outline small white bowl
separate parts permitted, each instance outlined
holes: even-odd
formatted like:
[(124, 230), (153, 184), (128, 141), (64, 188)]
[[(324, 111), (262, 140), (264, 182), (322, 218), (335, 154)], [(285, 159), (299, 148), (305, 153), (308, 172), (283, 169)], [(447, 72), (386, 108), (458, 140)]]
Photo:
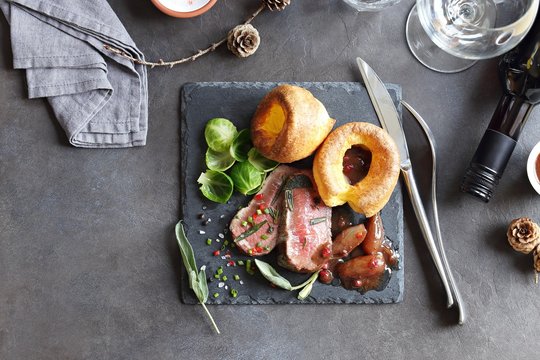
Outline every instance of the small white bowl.
[(540, 141), (533, 148), (528, 158), (527, 165), (527, 172), (529, 180), (532, 186), (539, 195), (540, 193), (540, 181), (539, 176), (537, 173), (537, 161), (540, 161), (540, 160), (537, 160), (540, 155)]

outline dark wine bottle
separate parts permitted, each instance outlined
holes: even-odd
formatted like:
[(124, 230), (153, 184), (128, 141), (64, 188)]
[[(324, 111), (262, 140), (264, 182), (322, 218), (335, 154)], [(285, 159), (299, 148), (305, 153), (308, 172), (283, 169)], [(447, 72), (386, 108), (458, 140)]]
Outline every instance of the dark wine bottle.
[(540, 102), (540, 16), (538, 16), (529, 32), (520, 44), (509, 52), (502, 56), (499, 63), (499, 75), (503, 83), (504, 92), (500, 100), (487, 129), (472, 159), (461, 184), (461, 191), (474, 195), (485, 202), (489, 201), (505, 169), (524, 126), (534, 106)]

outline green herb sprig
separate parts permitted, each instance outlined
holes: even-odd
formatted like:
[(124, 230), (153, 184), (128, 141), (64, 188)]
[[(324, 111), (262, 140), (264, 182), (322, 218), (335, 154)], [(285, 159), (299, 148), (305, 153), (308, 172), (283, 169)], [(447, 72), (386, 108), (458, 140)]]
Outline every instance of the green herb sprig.
[(312, 289), (314, 283), (317, 279), (320, 271), (314, 273), (304, 282), (298, 285), (294, 286), (285, 278), (278, 273), (271, 265), (261, 260), (255, 259), (255, 262), (259, 270), (263, 276), (269, 281), (276, 286), (286, 290), (292, 291), (302, 289), (297, 297), (299, 300), (303, 300), (308, 297)]
[(188, 274), (190, 288), (192, 289), (200, 303), (203, 307), (212, 323), (217, 333), (220, 334), (220, 331), (205, 304), (208, 298), (209, 292), (206, 277), (205, 269), (203, 267), (199, 272), (197, 267), (194, 253), (191, 245), (187, 238), (181, 220), (176, 225), (175, 230), (176, 236), (183, 262)]

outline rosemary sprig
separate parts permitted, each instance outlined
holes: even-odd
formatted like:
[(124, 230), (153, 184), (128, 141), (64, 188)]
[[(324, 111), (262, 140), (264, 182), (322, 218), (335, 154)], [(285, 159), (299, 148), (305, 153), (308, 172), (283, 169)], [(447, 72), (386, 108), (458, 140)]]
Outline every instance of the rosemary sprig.
[(198, 270), (193, 249), (185, 234), (184, 228), (180, 220), (176, 225), (175, 230), (176, 236), (183, 262), (188, 274), (189, 284), (194, 293), (210, 319), (217, 333), (220, 334), (220, 331), (205, 304), (208, 298), (208, 294), (209, 292), (206, 277), (205, 269), (204, 265), (197, 273)]
[(293, 211), (294, 207), (294, 202), (293, 197), (292, 190), (288, 189), (286, 189), (284, 195), (285, 193), (285, 199), (287, 208), (289, 211)]
[(275, 209), (272, 207), (268, 207), (269, 214), (271, 215), (274, 224), (278, 224), (279, 222), (279, 218), (280, 214), (279, 210)]

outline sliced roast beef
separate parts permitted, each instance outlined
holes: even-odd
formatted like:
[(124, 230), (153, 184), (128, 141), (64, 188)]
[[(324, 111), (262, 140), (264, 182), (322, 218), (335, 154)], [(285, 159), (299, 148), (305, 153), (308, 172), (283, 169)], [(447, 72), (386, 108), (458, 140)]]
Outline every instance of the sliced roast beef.
[(268, 253), (275, 247), (278, 234), (278, 229), (280, 214), (283, 202), (283, 188), (287, 179), (292, 175), (298, 173), (300, 170), (284, 165), (279, 165), (266, 179), (261, 189), (253, 198), (247, 207), (241, 209), (234, 217), (230, 224), (230, 230), (237, 248), (246, 254), (256, 256), (264, 255)]
[(279, 230), (278, 247), (280, 251), (277, 262), (282, 266), (292, 271), (310, 273), (319, 270), (330, 258), (332, 253), (331, 220), (332, 210), (322, 202), (314, 184), (311, 170), (302, 170), (300, 173), (290, 176), (285, 184), (283, 192), (283, 208)]

